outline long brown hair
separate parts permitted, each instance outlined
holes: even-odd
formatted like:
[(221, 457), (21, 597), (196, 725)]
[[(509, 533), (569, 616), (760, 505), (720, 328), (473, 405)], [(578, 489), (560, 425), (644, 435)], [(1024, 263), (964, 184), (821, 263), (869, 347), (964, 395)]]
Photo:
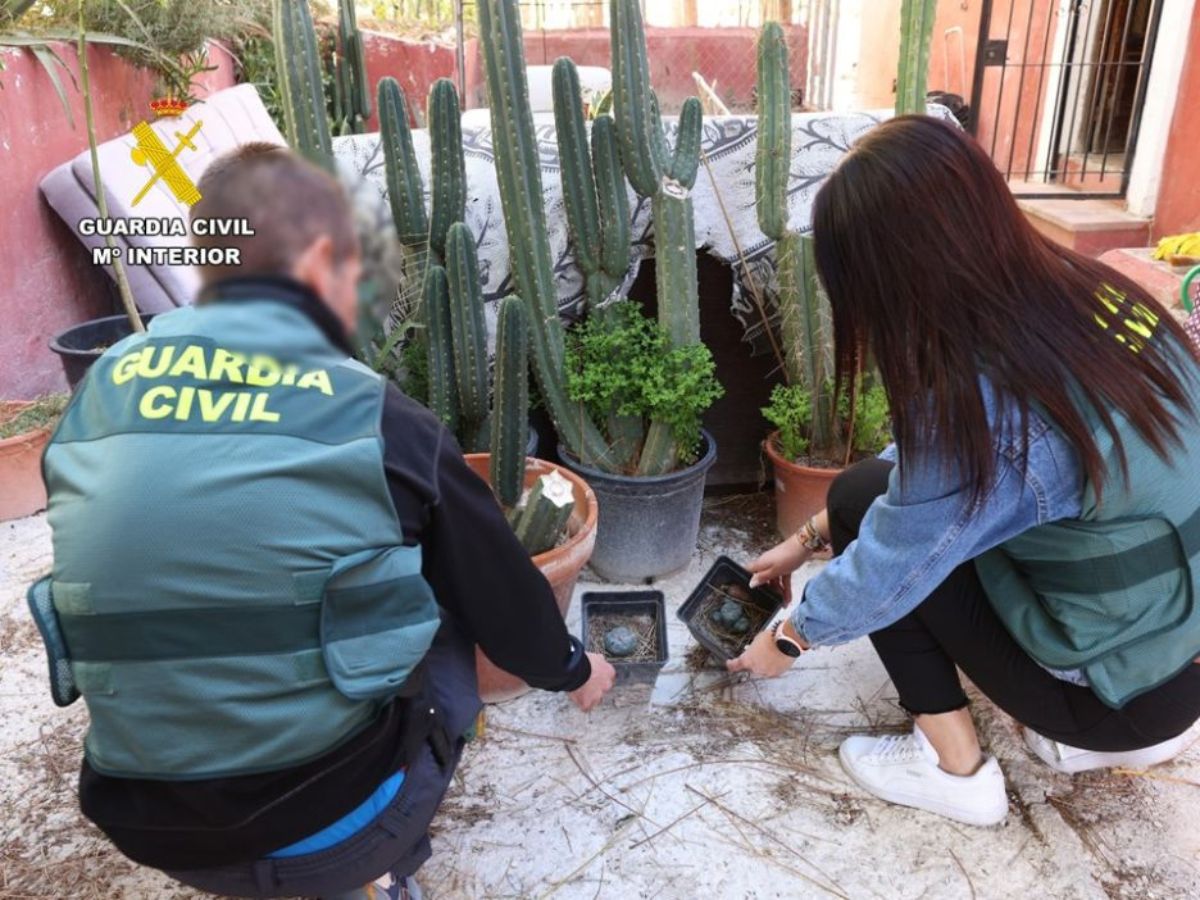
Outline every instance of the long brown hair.
[(1108, 266), (1054, 243), (1030, 226), (990, 158), (970, 136), (933, 118), (905, 115), (878, 126), (857, 144), (826, 182), (816, 198), (813, 219), (817, 268), (832, 305), (838, 385), (847, 391), (869, 355), (877, 364), (892, 410), (894, 431), (901, 454), (927, 452), (947, 470), (953, 465), (979, 501), (994, 481), (995, 451), (979, 381), (982, 374), (994, 384), (1003, 404), (1015, 404), (1023, 438), (1031, 404), (1041, 407), (1079, 452), (1084, 471), (1099, 495), (1110, 472), (1079, 407), (1090, 404), (1113, 437), (1124, 475), (1127, 459), (1112, 413), (1119, 410), (1160, 457), (1178, 440), (1177, 411), (1195, 412), (1180, 379), (1192, 353), (1181, 327), (1143, 289)]

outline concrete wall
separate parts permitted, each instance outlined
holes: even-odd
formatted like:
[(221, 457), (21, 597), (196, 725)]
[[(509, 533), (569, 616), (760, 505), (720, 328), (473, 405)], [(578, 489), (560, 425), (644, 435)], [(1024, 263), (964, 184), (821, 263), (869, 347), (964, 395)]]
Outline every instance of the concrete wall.
[(1185, 62), (1180, 82), (1163, 164), (1153, 230), (1155, 238), (1173, 234), (1200, 231), (1200, 16), (1192, 18)]
[[(45, 173), (88, 148), (81, 97), (64, 74), (63, 79), (74, 120), (74, 129), (67, 121), (50, 79), (32, 54), (19, 49), (0, 49), (4, 69), (0, 74), (0, 169), (5, 175), (0, 181), (0, 368), (0, 399), (25, 399), (66, 387), (58, 361), (46, 344), (56, 332), (93, 317), (118, 311), (110, 279), (92, 264), (73, 233), (43, 201), (37, 187)], [(89, 59), (98, 137), (102, 142), (129, 131), (139, 121), (149, 117), (154, 75), (126, 62), (104, 47), (89, 47)], [(210, 55), (219, 70), (205, 75), (199, 96), (233, 84), (233, 62), (227, 53), (216, 47)], [(73, 73), (78, 71), (74, 45), (57, 44), (54, 49)]]

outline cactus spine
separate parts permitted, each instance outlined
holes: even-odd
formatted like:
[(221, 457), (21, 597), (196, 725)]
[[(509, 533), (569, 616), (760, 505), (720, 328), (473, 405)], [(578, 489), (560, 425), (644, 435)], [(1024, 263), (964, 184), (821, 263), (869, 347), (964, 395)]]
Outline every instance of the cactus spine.
[(559, 58), (553, 68), (554, 109), (563, 193), (576, 261), (584, 276), (589, 305), (594, 309), (609, 297), (623, 280), (630, 263), (630, 218), (627, 194), (611, 116), (601, 116), (594, 121), (589, 142), (577, 69), (571, 59)]
[(924, 114), (926, 110), (927, 81), (932, 34), (936, 15), (936, 0), (903, 0), (901, 11), (901, 43), (897, 78), (895, 114)]
[(492, 122), (495, 134), (495, 161), (516, 284), (528, 311), (534, 372), (559, 436), (575, 456), (591, 464), (605, 459), (609, 451), (602, 433), (588, 415), (569, 400), (565, 386), (565, 357), (564, 330), (558, 316), (553, 258), (546, 225), (538, 150), (529, 100), (520, 19), (516, 0), (478, 0), (478, 17)]
[(334, 85), (335, 116), (341, 134), (363, 134), (365, 120), (371, 116), (371, 104), (362, 37), (357, 26), (354, 0), (338, 0), (338, 49), (336, 59)]
[[(457, 222), (448, 229), (446, 240), (446, 273), (449, 284), (450, 347), (445, 349), (453, 358), (454, 392), (458, 406), (457, 417), (464, 446), (470, 451), (483, 450), (487, 436), (486, 421), (488, 414), (488, 370), (486, 328), (481, 282), (474, 240), (469, 228), (461, 222)], [(452, 393), (441, 388), (439, 394)]]
[(528, 427), (528, 331), (522, 300), (510, 295), (501, 301), (498, 309), (496, 355), (493, 390), (494, 404), (491, 422), (490, 458), (490, 474), (493, 489), (504, 508), (513, 508), (519, 503), (523, 488)]
[[(667, 146), (657, 100), (649, 85), (649, 69), (639, 0), (611, 0), (611, 30), (614, 110), (620, 153), (627, 177), (641, 197), (651, 197), (655, 231), (656, 282), (660, 322), (677, 348), (699, 343), (699, 311), (695, 253), (693, 206), (690, 193), (698, 173), (703, 115), (697, 98), (689, 98), (682, 109), (674, 151)], [(638, 475), (658, 475), (672, 470), (678, 462), (678, 450), (665, 423), (652, 421), (638, 464)]]
[(291, 147), (309, 160), (331, 170), (333, 166), (332, 141), (326, 110), (316, 36), (307, 0), (274, 0), (272, 10), (276, 57), (276, 67), (287, 140)]
[(803, 385), (813, 404), (811, 446), (814, 456), (832, 456), (834, 439), (834, 406), (830, 388), (833, 346), (828, 304), (819, 288), (812, 238), (789, 229), (788, 191), (791, 157), (791, 101), (788, 50), (782, 27), (773, 21), (762, 28), (757, 50), (757, 89), (759, 104), (756, 168), (756, 206), (759, 225), (765, 235), (776, 241), (777, 295), (784, 346), (785, 374), (789, 383)]
[(428, 118), (431, 146), (431, 209), (429, 219), (429, 248), (435, 259), (445, 258), (447, 233), (453, 223), (462, 221), (465, 214), (466, 192), (465, 166), (462, 144), (460, 103), (452, 81), (443, 78), (436, 81), (431, 89), (428, 101)]

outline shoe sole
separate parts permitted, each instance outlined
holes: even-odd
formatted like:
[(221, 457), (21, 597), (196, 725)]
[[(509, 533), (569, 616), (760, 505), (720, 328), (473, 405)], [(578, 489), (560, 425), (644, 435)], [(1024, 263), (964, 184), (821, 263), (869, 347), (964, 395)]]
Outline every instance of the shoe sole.
[(978, 816), (963, 812), (957, 808), (915, 797), (902, 792), (882, 791), (868, 784), (860, 778), (839, 748), (839, 761), (844, 771), (859, 788), (872, 796), (893, 804), (933, 813), (960, 823), (980, 827), (992, 827), (1000, 825), (1007, 816), (1008, 811), (1007, 794), (1003, 809), (998, 816)]

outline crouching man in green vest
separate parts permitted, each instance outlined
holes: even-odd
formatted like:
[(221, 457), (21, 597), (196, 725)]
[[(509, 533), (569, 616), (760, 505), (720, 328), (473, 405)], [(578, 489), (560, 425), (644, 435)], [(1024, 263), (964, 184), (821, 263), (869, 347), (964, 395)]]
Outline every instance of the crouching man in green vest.
[(198, 305), (155, 318), (147, 334), (133, 335), (104, 353), (76, 394), (44, 457), (55, 560), (51, 576), (30, 589), (31, 606), (48, 647), (55, 700), (64, 705), (83, 695), (91, 715), (79, 788), (82, 811), (130, 858), (204, 890), (235, 896), (419, 897), (412, 875), (431, 853), (426, 829), (440, 803), (479, 709), (473, 647), (536, 688), (565, 692), (584, 711), (598, 703), (613, 683), (613, 668), (568, 634), (548, 585), (514, 537), (488, 488), (466, 465), (454, 441), (432, 415), (353, 359), (346, 335), (357, 315), (358, 249), (347, 199), (333, 178), (278, 146), (250, 145), (210, 166), (192, 219), (248, 219), (255, 236), (206, 240), (242, 251), (239, 267), (204, 271)]

